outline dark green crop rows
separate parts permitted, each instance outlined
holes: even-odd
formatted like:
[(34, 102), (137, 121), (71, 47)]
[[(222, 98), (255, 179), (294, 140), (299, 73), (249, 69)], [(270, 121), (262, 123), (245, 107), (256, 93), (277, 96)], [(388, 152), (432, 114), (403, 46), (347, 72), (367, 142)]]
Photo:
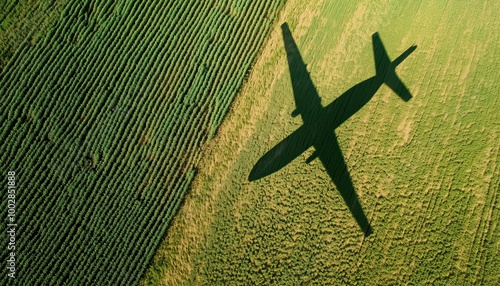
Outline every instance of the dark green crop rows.
[[(19, 48), (0, 75), (0, 161), (2, 168), (1, 186), (7, 186), (7, 171), (16, 171), (16, 210), (18, 221), (16, 248), (18, 285), (82, 285), (99, 284), (128, 285), (137, 283), (149, 264), (184, 196), (195, 173), (195, 166), (201, 155), (199, 147), (214, 134), (242, 83), (283, 1), (129, 1), (76, 1), (70, 1), (60, 18), (44, 39), (33, 45), (27, 40)], [(2, 246), (2, 259), (7, 256), (7, 248)], [(0, 281), (4, 286), (8, 276), (2, 275)], [(2, 211), (7, 209), (6, 202), (2, 199)], [(1, 241), (8, 241), (3, 233)]]

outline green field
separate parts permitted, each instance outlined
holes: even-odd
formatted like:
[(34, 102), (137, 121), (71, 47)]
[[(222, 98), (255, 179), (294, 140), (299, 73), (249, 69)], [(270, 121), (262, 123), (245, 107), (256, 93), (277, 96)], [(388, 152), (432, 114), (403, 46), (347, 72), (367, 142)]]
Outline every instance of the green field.
[(45, 36), (47, 32), (57, 19), (67, 0), (38, 1), (34, 0), (4, 0), (0, 5), (0, 73), (8, 61), (15, 53), (19, 46), (25, 41), (34, 46), (39, 40)]
[[(8, 267), (3, 267), (0, 284), (39, 285), (134, 285), (141, 279), (152, 259), (196, 172), (195, 168), (201, 156), (201, 146), (213, 136), (242, 85), (282, 5), (282, 1), (113, 1), (70, 0), (65, 1), (7, 1), (0, 6), (2, 72), (0, 76), (0, 160), (2, 172), (1, 185), (8, 186), (8, 172), (15, 172), (16, 193), (15, 280), (7, 277)], [(13, 253), (7, 249), (8, 233), (2, 230), (2, 261)], [(7, 224), (7, 191), (2, 195), (1, 206), (3, 227)]]
[[(211, 285), (297, 285), (301, 284), (328, 285), (400, 285), (496, 285), (500, 279), (499, 184), (500, 117), (498, 95), (500, 91), (498, 64), (500, 49), (498, 1), (320, 1), (288, 0), (248, 79), (216, 136), (205, 147), (193, 185), (142, 283), (172, 285), (192, 284)], [(320, 161), (305, 162), (313, 153), (312, 147), (278, 172), (253, 182), (248, 181), (249, 174), (256, 163), (266, 152), (303, 124), (300, 117), (290, 115), (296, 109), (280, 24), (287, 22), (324, 106), (355, 85), (375, 74), (371, 35), (378, 31), (390, 58), (394, 59), (414, 43), (419, 47), (395, 70), (414, 96), (405, 103), (386, 86), (381, 87), (370, 102), (335, 131), (359, 200), (373, 229), (371, 236), (364, 236)]]
[[(0, 151), (2, 196), (1, 285), (296, 285), (303, 284), (326, 285), (497, 285), (500, 278), (499, 186), (500, 116), (499, 109), (500, 7), (499, 1), (394, 1), (217, 0), (203, 1), (5, 0), (0, 5)], [(345, 92), (376, 74), (372, 37), (377, 32), (392, 60), (414, 45), (418, 47), (395, 70), (414, 97), (406, 103), (384, 84), (369, 102), (334, 131), (347, 167), (341, 175), (330, 174), (312, 146), (275, 173), (265, 176), (251, 175), (267, 152), (303, 125), (304, 112), (297, 116), (294, 94), (310, 77), (314, 86), (303, 87), (309, 93), (314, 87), (324, 107), (347, 94), (367, 98), (360, 90)], [(291, 82), (301, 65), (288, 56), (280, 26), (286, 22), (307, 69), (298, 82)], [(353, 207), (345, 202), (344, 182), (351, 184), (372, 230), (365, 236)], [(12, 241), (7, 213), (15, 206), (15, 250), (6, 247)], [(16, 281), (8, 277), (7, 260), (15, 252)], [(6, 190), (15, 180), (15, 205)], [(319, 122), (324, 131), (329, 121)]]

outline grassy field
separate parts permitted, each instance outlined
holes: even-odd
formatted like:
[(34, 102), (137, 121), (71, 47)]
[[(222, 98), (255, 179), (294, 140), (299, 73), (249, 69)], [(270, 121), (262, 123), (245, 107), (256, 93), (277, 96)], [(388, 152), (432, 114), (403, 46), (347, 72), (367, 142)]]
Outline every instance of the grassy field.
[[(340, 284), (382, 285), (397, 284), (495, 285), (500, 279), (499, 184), (500, 117), (498, 95), (500, 91), (498, 64), (500, 53), (498, 2), (492, 1), (342, 1), (317, 1), (289, 0), (286, 5), (250, 76), (215, 138), (204, 147), (204, 155), (199, 164), (199, 172), (150, 269), (142, 283), (154, 285), (205, 284), (211, 285), (236, 284), (259, 285)], [(373, 228), (372, 235), (364, 237), (319, 159), (306, 164), (306, 159), (314, 152), (312, 147), (278, 172), (253, 182), (248, 181), (249, 173), (261, 156), (303, 124), (300, 117), (292, 117), (295, 106), (286, 55), (279, 25), (284, 22), (288, 24), (324, 105), (328, 104), (351, 87), (375, 74), (371, 35), (378, 31), (392, 60), (414, 43), (419, 47), (395, 70), (414, 96), (405, 103), (386, 86), (382, 86), (369, 103), (335, 131), (361, 204)]]
[[(9, 1), (2, 5), (2, 49), (8, 50), (2, 60), (8, 61), (0, 75), (0, 162), (2, 173), (0, 184), (7, 187), (8, 172), (15, 172), (15, 207), (17, 227), (15, 245), (17, 285), (134, 285), (140, 280), (152, 259), (196, 172), (195, 167), (201, 156), (201, 146), (213, 136), (245, 79), (282, 5), (282, 1), (90, 1), (69, 0), (60, 14), (55, 9), (59, 2)], [(3, 267), (0, 285), (12, 283), (6, 272), (11, 271)], [(13, 252), (2, 245), (1, 257), (5, 261)], [(10, 235), (3, 230), (0, 239), (7, 243)], [(2, 198), (0, 207), (7, 212), (8, 201)], [(22, 41), (11, 38), (19, 30)], [(5, 226), (9, 221), (5, 214), (1, 219)]]

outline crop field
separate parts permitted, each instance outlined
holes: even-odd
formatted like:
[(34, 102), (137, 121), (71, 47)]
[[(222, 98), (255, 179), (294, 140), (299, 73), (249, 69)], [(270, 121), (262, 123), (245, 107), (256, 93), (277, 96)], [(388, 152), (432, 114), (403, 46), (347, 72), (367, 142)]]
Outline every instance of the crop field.
[(38, 1), (36, 0), (4, 0), (0, 5), (0, 72), (16, 51), (18, 46), (24, 41), (26, 41), (33, 45), (46, 34), (47, 30), (53, 25), (64, 6), (67, 0)]
[[(134, 285), (141, 279), (153, 257), (195, 174), (203, 144), (213, 136), (245, 79), (282, 6), (282, 1), (112, 1), (68, 0), (33, 3), (29, 1), (7, 1), (1, 14), (2, 70), (0, 77), (0, 161), (2, 169), (2, 187), (15, 180), (15, 249), (6, 249), (11, 233), (2, 230), (2, 262), (15, 253), (15, 281), (8, 277), (9, 269), (3, 265), (0, 284), (37, 285)], [(3, 226), (8, 225), (6, 191), (1, 200)], [(24, 35), (21, 43), (14, 35), (19, 32)]]
[[(499, 184), (500, 115), (499, 111), (500, 75), (497, 62), (500, 57), (500, 1), (320, 1), (288, 0), (251, 73), (215, 137), (205, 146), (197, 175), (142, 284), (147, 285), (239, 285), (353, 285), (472, 285), (497, 285), (500, 280), (500, 211)], [(414, 44), (418, 46), (395, 70), (413, 96), (406, 103), (384, 84), (368, 103), (340, 126), (334, 130), (355, 191), (373, 231), (365, 237), (320, 159), (314, 159), (313, 146), (279, 170), (256, 180), (249, 181), (253, 169), (265, 154), (303, 124), (301, 116), (292, 117), (296, 109), (292, 79), (297, 66), (290, 67), (280, 26), (286, 21), (323, 105), (327, 106), (350, 88), (375, 75), (375, 66), (372, 36), (377, 31), (392, 61)]]

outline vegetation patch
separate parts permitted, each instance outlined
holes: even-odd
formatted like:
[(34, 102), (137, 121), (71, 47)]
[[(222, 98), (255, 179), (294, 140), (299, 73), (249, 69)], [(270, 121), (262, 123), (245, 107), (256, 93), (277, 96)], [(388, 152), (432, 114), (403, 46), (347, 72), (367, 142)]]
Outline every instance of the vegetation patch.
[[(69, 0), (53, 25), (34, 43), (24, 35), (24, 41), (6, 64), (0, 78), (0, 159), (2, 170), (15, 171), (18, 192), (16, 210), (19, 214), (17, 280), (18, 285), (135, 285), (145, 271), (184, 197), (196, 172), (195, 167), (201, 155), (201, 146), (214, 135), (245, 78), (268, 32), (282, 1), (91, 1)], [(14, 12), (7, 12), (0, 15), (4, 26)], [(7, 276), (1, 276), (0, 284), (6, 284)], [(7, 176), (2, 176), (2, 185), (7, 186)], [(7, 248), (2, 248), (2, 257), (6, 257)], [(2, 200), (2, 209), (7, 209), (6, 202)]]
[[(496, 2), (482, 1), (467, 3), (454, 1), (314, 1), (289, 0), (254, 68), (216, 137), (207, 146), (192, 188), (160, 249), (144, 283), (171, 285), (193, 284), (210, 285), (325, 285), (474, 284), (495, 285), (499, 279), (499, 186), (500, 116), (498, 112), (499, 74), (495, 69), (499, 56), (499, 20), (495, 13), (500, 7)], [(251, 182), (247, 179), (259, 159), (303, 124), (300, 116), (292, 117), (296, 104), (280, 24), (287, 22), (324, 106), (328, 105), (358, 83), (376, 74), (371, 35), (378, 32), (392, 61), (414, 43), (419, 47), (395, 70), (414, 97), (406, 103), (386, 86), (382, 86), (368, 103), (335, 130), (356, 193), (372, 229), (371, 236), (365, 237), (323, 164), (317, 159), (306, 163), (315, 150), (310, 148), (275, 173)]]

